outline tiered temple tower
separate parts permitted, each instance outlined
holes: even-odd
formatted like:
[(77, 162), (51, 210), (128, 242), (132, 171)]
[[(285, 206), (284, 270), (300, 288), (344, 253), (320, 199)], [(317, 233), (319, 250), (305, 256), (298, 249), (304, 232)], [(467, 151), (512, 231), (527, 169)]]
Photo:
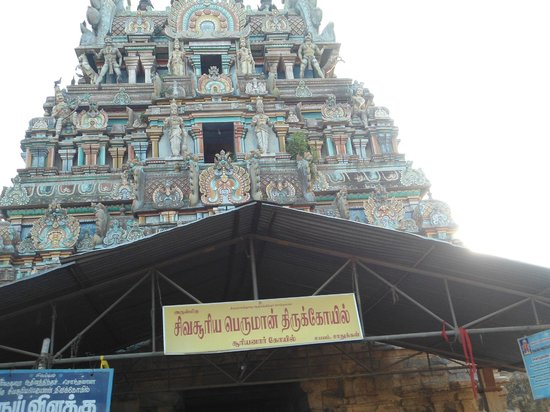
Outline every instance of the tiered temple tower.
[(399, 153), (398, 131), (387, 108), (375, 105), (372, 93), (361, 82), (336, 77), (340, 45), (336, 40), (332, 23), (321, 29), (322, 13), (313, 0), (287, 0), (282, 11), (265, 0), (254, 10), (237, 0), (173, 0), (167, 11), (154, 11), (151, 1), (141, 0), (136, 10), (131, 10), (123, 0), (91, 0), (76, 57), (80, 66), (79, 81), (63, 90), (56, 82), (53, 95), (44, 102), (44, 114), (31, 120), (21, 144), (25, 165), (1, 195), (0, 204), (4, 219), (0, 224), (0, 282), (9, 282), (58, 265), (61, 257), (127, 242), (224, 211), (252, 200), (273, 202), (298, 209), (451, 241), (455, 228), (446, 205), (429, 197), (429, 181)]

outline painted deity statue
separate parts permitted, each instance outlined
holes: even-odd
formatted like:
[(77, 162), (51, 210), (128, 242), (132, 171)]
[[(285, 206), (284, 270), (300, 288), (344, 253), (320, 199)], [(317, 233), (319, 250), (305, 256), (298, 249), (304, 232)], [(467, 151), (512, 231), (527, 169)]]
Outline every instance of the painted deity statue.
[(306, 69), (314, 70), (321, 79), (325, 77), (322, 71), (317, 58), (321, 56), (324, 49), (321, 49), (313, 42), (311, 33), (308, 33), (305, 38), (303, 43), (300, 46), (298, 52), (298, 57), (301, 63), (300, 66), (300, 78), (304, 78), (304, 74)]
[(71, 123), (71, 116), (73, 113), (73, 108), (66, 102), (62, 92), (59, 87), (59, 83), (57, 81), (55, 84), (55, 101), (56, 103), (52, 109), (52, 115), (56, 121), (55, 126), (56, 136), (58, 139), (63, 128), (66, 124)]
[(247, 46), (246, 41), (243, 37), (240, 41), (240, 48), (238, 52), (238, 58), (240, 70), (240, 74), (245, 75), (250, 75), (255, 73), (255, 62), (251, 50)]
[(121, 73), (121, 67), (123, 60), (122, 55), (118, 48), (113, 45), (112, 38), (109, 36), (105, 36), (105, 47), (101, 49), (99, 53), (95, 53), (97, 59), (103, 58), (104, 62), (103, 66), (96, 80), (95, 84), (100, 84), (108, 73), (110, 75), (116, 74), (116, 82), (118, 83), (120, 79)]
[(351, 99), (352, 103), (352, 117), (359, 117), (364, 127), (368, 127), (367, 111), (370, 101), (367, 100), (364, 95), (364, 88), (360, 85), (356, 90), (354, 94)]
[(185, 51), (181, 49), (179, 41), (176, 39), (174, 43), (174, 48), (171, 53), (168, 64), (169, 70), (171, 75), (178, 76), (185, 76)]
[(187, 133), (184, 127), (183, 119), (178, 115), (178, 107), (176, 101), (172, 100), (170, 107), (171, 109), (171, 113), (170, 117), (166, 120), (166, 126), (169, 130), (169, 139), (171, 154), (173, 157), (182, 156), (182, 146), (186, 152), (187, 150)]
[(251, 124), (254, 129), (257, 141), (258, 148), (261, 153), (265, 154), (269, 152), (269, 139), (271, 132), (271, 127), (269, 117), (265, 115), (264, 110), (263, 99), (259, 96), (256, 101), (256, 115), (252, 118), (252, 122)]

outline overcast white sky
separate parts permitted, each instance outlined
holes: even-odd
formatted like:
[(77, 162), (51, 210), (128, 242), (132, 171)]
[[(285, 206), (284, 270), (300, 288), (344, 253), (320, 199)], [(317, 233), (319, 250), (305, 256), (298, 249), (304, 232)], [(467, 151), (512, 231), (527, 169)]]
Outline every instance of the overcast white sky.
[[(338, 66), (337, 75), (362, 81), (374, 94), (376, 104), (388, 107), (400, 131), (401, 150), (415, 166), (424, 170), (431, 182), (434, 197), (448, 203), (460, 228), (459, 238), (473, 250), (550, 267), (550, 252), (547, 239), (550, 232), (548, 156), (550, 152), (550, 135), (548, 128), (550, 85), (550, 26), (547, 22), (550, 10), (549, 0), (317, 0), (324, 13), (324, 22), (335, 21), (337, 41), (343, 43), (341, 55), (347, 63)], [(85, 19), (89, 0), (3, 1), (2, 11), (5, 18), (0, 30), (4, 45), (0, 73), (3, 85), (0, 103), (3, 131), (3, 144), (0, 153), (0, 185), (8, 185), (17, 168), (23, 167), (19, 146), (29, 120), (43, 114), (42, 105), (47, 95), (53, 95), (53, 81), (63, 75), (63, 85), (70, 81), (77, 63), (74, 51), (80, 39), (79, 23)], [(157, 9), (165, 9), (169, 0), (152, 0)], [(247, 4), (255, 6), (260, 2), (248, 0)]]

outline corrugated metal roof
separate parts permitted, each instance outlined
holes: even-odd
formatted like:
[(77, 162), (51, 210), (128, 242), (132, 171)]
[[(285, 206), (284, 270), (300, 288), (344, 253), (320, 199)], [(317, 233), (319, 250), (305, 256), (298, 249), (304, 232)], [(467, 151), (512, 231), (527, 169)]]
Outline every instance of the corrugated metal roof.
[[(536, 324), (533, 304), (540, 324), (550, 324), (550, 269), (474, 253), (466, 249), (435, 240), (354, 222), (312, 214), (265, 203), (254, 202), (224, 213), (178, 227), (126, 245), (74, 256), (65, 260), (63, 266), (39, 275), (0, 287), (0, 331), (0, 344), (35, 352), (39, 350), (42, 339), (50, 334), (51, 303), (57, 307), (56, 350), (64, 345), (139, 280), (155, 269), (203, 302), (247, 300), (253, 297), (248, 241), (254, 238), (260, 299), (311, 295), (350, 258), (355, 258), (369, 269), (358, 266), (359, 286), (366, 333), (371, 336), (440, 331), (443, 323), (426, 313), (427, 309), (452, 324), (452, 316), (444, 282), (448, 283), (459, 327), (513, 304), (518, 306), (473, 325), (473, 329)], [(148, 279), (87, 333), (79, 343), (78, 353), (110, 353), (150, 338), (151, 283)], [(507, 368), (522, 366), (515, 339), (525, 333), (517, 332), (485, 333), (473, 336), (474, 353), (482, 364)], [(447, 343), (439, 336), (392, 342), (401, 345), (458, 358), (462, 358), (462, 349), (458, 343)], [(162, 304), (185, 304), (193, 301), (160, 277), (157, 286)], [(322, 293), (353, 292), (352, 269), (350, 264)], [(0, 351), (0, 362), (19, 360), (18, 355)], [(386, 282), (394, 285), (400, 290), (393, 293)], [(159, 336), (161, 322), (159, 309), (157, 324)], [(423, 310), (412, 299), (422, 304)]]

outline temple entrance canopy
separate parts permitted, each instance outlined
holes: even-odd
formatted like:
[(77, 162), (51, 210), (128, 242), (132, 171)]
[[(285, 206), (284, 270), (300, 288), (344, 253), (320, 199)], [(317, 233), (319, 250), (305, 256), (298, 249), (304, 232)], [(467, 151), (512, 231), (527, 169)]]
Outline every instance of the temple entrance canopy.
[[(75, 363), (80, 358), (89, 360), (100, 355), (147, 357), (162, 355), (160, 307), (164, 305), (305, 296), (356, 292), (366, 336), (365, 342), (385, 342), (459, 359), (464, 356), (457, 336), (461, 327), (469, 332), (477, 364), (508, 369), (522, 368), (521, 359), (515, 339), (532, 331), (550, 328), (550, 291), (549, 270), (502, 259), (477, 255), (449, 244), (372, 226), (320, 216), (261, 203), (253, 203), (220, 215), (189, 224), (127, 245), (68, 258), (60, 268), (34, 277), (0, 287), (0, 321), (9, 334), (3, 334), (0, 342), (2, 367), (33, 364), (36, 360), (28, 358), (40, 348), (43, 337), (54, 337), (53, 364)], [(448, 342), (442, 335), (442, 328), (446, 331)], [(56, 315), (51, 323), (52, 310)]]

